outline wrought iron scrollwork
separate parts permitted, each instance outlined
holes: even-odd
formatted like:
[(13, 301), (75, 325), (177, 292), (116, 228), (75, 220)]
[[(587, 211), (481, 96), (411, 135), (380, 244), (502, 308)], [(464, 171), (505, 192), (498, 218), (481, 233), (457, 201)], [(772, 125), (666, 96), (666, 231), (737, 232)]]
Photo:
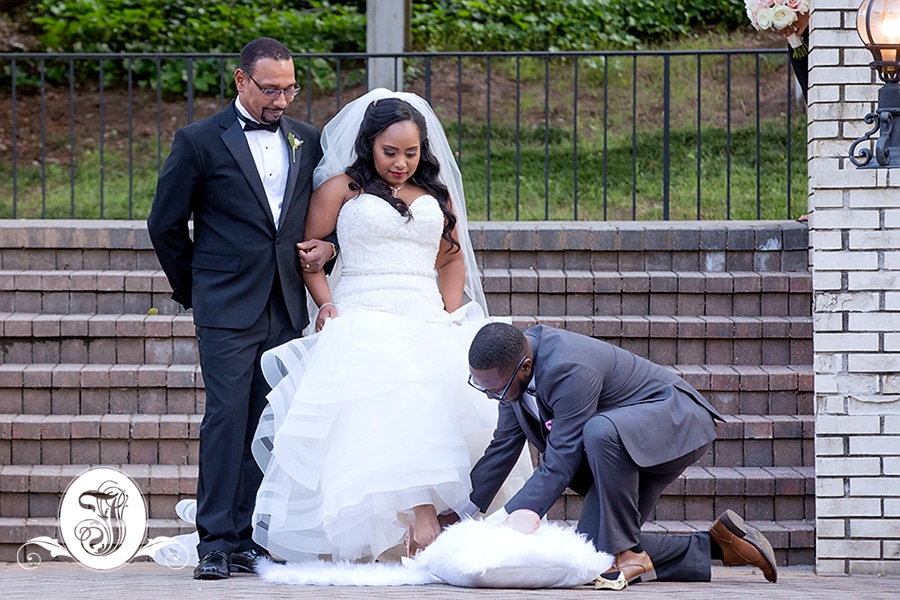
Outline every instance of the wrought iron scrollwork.
[[(858, 167), (863, 167), (869, 164), (874, 155), (869, 148), (863, 148), (859, 149), (858, 154), (856, 149), (858, 145), (870, 139), (872, 135), (881, 129), (885, 120), (889, 123), (890, 128), (891, 114), (885, 111), (881, 113), (868, 113), (864, 118), (864, 122), (867, 124), (875, 123), (874, 127), (855, 140), (851, 145), (849, 149), (849, 156), (852, 163)], [(880, 143), (882, 147), (882, 154), (884, 154), (884, 141), (887, 136), (883, 134), (876, 143), (876, 152)], [(885, 164), (882, 160), (879, 156), (878, 163)]]
[(879, 112), (879, 125), (881, 130), (881, 134), (875, 145), (875, 151), (876, 159), (880, 165), (886, 166), (890, 164), (890, 150), (888, 143), (891, 138), (892, 131), (893, 113), (886, 111)]

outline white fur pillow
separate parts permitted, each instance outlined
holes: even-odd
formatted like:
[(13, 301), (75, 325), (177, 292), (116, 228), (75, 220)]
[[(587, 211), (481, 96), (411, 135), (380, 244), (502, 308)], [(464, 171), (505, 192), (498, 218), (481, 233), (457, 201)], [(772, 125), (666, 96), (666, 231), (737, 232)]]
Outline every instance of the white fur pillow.
[(477, 588), (561, 588), (578, 586), (589, 583), (612, 565), (613, 556), (594, 550), (594, 546), (572, 528), (544, 522), (533, 534), (523, 534), (507, 526), (467, 519), (448, 528), (429, 546), (417, 555), (412, 566), (426, 570), (450, 585)]

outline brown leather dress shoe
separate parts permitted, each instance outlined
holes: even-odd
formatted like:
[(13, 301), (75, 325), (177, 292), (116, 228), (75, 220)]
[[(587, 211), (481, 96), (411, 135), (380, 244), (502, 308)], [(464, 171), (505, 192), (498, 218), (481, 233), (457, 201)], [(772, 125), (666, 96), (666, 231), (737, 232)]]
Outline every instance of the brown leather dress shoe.
[(630, 584), (655, 580), (656, 576), (654, 565), (646, 552), (636, 553), (630, 550), (626, 550), (617, 554), (612, 567), (595, 579), (595, 589), (621, 590)]
[(774, 552), (770, 543), (761, 532), (745, 523), (743, 519), (732, 510), (726, 510), (714, 523), (709, 531), (710, 536), (722, 549), (724, 566), (740, 566), (751, 565), (760, 569), (767, 580), (774, 583), (777, 579), (777, 567)]

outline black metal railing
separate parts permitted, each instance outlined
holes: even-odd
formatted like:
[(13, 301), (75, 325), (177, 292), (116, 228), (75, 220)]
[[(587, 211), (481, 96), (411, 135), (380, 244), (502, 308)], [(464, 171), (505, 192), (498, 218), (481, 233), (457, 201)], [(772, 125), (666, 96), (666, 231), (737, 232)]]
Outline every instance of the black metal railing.
[[(428, 98), (443, 122), (462, 170), (472, 220), (792, 219), (806, 210), (806, 121), (784, 49), (749, 50), (486, 53), (408, 53), (404, 55), (326, 54), (296, 56), (297, 80), (304, 88), (287, 113), (320, 127), (348, 101), (365, 92), (370, 60), (393, 61), (404, 80), (404, 88)], [(158, 173), (176, 129), (220, 110), (231, 100), (236, 55), (182, 54), (22, 54), (0, 54), (0, 109), (7, 116), (0, 119), (0, 218), (144, 218), (149, 210)]]

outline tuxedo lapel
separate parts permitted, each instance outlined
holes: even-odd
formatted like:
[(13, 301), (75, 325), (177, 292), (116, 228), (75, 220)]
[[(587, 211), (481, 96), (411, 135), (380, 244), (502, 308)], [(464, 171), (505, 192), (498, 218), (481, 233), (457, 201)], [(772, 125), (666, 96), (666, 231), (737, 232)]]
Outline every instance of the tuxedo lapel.
[[(283, 136), (288, 147), (289, 167), (282, 204), (281, 214), (286, 215), (289, 209), (296, 185), (297, 177), (303, 149), (302, 140), (296, 133), (290, 130), (290, 126), (286, 123), (286, 119), (281, 119), (280, 131)], [(294, 139), (300, 141), (301, 145), (297, 148), (292, 147), (289, 137), (290, 133), (294, 135)], [(281, 219), (282, 223), (285, 220)]]
[(240, 170), (268, 217), (270, 222), (274, 225), (274, 217), (271, 211), (266, 194), (243, 130), (236, 116), (229, 127), (223, 117), (222, 127), (227, 127), (221, 138), (237, 164)]

